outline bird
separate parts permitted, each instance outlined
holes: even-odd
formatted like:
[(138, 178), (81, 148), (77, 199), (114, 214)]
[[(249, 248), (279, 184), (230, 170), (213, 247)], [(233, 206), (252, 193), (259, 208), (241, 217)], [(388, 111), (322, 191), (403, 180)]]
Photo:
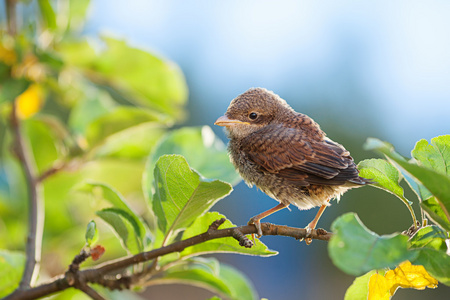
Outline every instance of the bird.
[(320, 206), (319, 210), (316, 216), (306, 227), (307, 232), (305, 240), (308, 245), (312, 242), (310, 236), (326, 207), (330, 205), (330, 200), (334, 198), (339, 199), (342, 194), (352, 188), (359, 187), (372, 183), (370, 179), (360, 177), (357, 167), (349, 152), (340, 144), (329, 139), (316, 122), (307, 115), (297, 112), (275, 93), (264, 88), (251, 88), (232, 100), (225, 114), (217, 119), (214, 124), (225, 127), (225, 131), (229, 139), (228, 150), (231, 162), (249, 187), (255, 186), (280, 204), (251, 218), (248, 224), (255, 224), (257, 236), (261, 238), (262, 232), (260, 220), (292, 204), (301, 210), (305, 210)]

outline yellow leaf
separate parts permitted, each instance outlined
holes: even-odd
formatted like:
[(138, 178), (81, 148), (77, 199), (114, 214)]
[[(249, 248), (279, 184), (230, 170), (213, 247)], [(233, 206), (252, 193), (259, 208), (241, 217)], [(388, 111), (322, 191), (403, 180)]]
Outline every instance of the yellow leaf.
[(392, 296), (399, 287), (404, 288), (412, 288), (422, 290), (426, 288), (437, 288), (438, 281), (430, 275), (428, 273), (422, 265), (412, 265), (409, 261), (405, 261), (393, 270), (386, 272), (385, 277), (387, 281), (391, 284), (390, 293)]
[(432, 288), (437, 288), (438, 281), (430, 275), (428, 273), (422, 265), (412, 265), (409, 261), (405, 261), (393, 270), (387, 271), (384, 276), (378, 274), (374, 274), (370, 277), (369, 286), (369, 294), (368, 299), (371, 300), (380, 300), (378, 299), (387, 300), (391, 298), (399, 287), (404, 288), (412, 288), (422, 290), (427, 287)]
[(26, 119), (32, 116), (40, 110), (42, 106), (44, 99), (44, 94), (43, 90), (41, 86), (37, 84), (32, 84), (20, 95), (16, 99), (17, 110), (17, 114), (20, 119)]
[(387, 281), (385, 277), (377, 273), (371, 276), (369, 282), (369, 287), (368, 300), (389, 300), (390, 298), (390, 285), (388, 281)]
[(11, 66), (15, 63), (17, 59), (16, 54), (13, 49), (3, 46), (5, 45), (0, 44), (0, 62), (2, 62), (6, 64), (7, 65)]

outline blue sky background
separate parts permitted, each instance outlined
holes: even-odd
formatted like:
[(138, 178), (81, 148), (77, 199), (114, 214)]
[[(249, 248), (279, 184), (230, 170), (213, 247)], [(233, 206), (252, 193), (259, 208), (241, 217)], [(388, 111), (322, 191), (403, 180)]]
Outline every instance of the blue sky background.
[[(356, 161), (376, 155), (363, 150), (362, 145), (367, 137), (374, 136), (392, 143), (406, 157), (417, 140), (450, 133), (450, 2), (444, 1), (240, 1), (156, 1), (152, 0), (118, 1), (97, 0), (93, 3), (86, 29), (86, 34), (106, 33), (125, 38), (133, 45), (150, 50), (179, 64), (185, 75), (190, 89), (189, 116), (184, 125), (213, 125), (214, 120), (224, 113), (231, 99), (251, 87), (266, 87), (283, 97), (295, 110), (308, 114), (318, 122), (331, 138), (344, 144), (352, 153)], [(309, 247), (282, 237), (263, 237), (263, 241), (281, 254), (267, 259), (230, 256), (220, 256), (221, 260), (235, 265), (251, 278), (261, 297), (272, 299), (341, 299), (353, 279), (336, 269), (328, 258), (325, 243), (315, 242)], [(327, 210), (319, 225), (327, 229), (335, 218), (346, 211), (356, 211), (368, 227), (381, 234), (402, 230), (409, 226), (408, 213), (399, 201), (371, 188), (365, 188), (345, 194), (340, 204)], [(236, 224), (245, 224), (250, 217), (275, 205), (274, 201), (254, 189), (249, 189), (241, 182), (230, 197), (224, 200), (215, 208), (226, 215)], [(315, 216), (315, 211), (301, 212), (294, 208), (270, 217), (267, 221), (294, 226), (304, 226)], [(443, 286), (435, 291), (399, 291), (394, 299), (447, 299), (449, 289)], [(221, 128), (214, 128), (215, 132), (226, 140)]]

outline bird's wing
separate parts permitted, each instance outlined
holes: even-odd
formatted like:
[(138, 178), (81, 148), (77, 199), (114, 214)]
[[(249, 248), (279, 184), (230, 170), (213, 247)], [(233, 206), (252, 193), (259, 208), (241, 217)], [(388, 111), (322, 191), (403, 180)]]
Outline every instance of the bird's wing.
[(341, 185), (348, 181), (363, 184), (358, 174), (358, 172), (351, 156), (342, 146), (326, 138), (318, 137), (315, 139), (308, 136), (299, 129), (293, 128), (288, 128), (277, 124), (267, 126), (247, 137), (242, 144), (242, 150), (248, 157), (251, 160), (259, 166), (263, 172), (271, 173), (284, 178), (298, 185), (320, 184), (325, 185)]

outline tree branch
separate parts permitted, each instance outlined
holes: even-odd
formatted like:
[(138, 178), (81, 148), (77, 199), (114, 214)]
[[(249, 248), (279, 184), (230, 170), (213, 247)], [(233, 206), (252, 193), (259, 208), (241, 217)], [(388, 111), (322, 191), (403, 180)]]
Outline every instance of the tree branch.
[[(151, 251), (145, 252), (111, 261), (106, 262), (97, 266), (76, 272), (66, 272), (66, 274), (53, 278), (50, 282), (28, 290), (19, 290), (8, 296), (3, 300), (18, 299), (33, 299), (49, 295), (56, 292), (64, 290), (70, 287), (76, 287), (75, 282), (96, 283), (101, 284), (107, 287), (112, 284), (105, 285), (104, 283), (112, 280), (104, 278), (109, 277), (112, 272), (121, 272), (124, 268), (160, 257), (171, 253), (183, 251), (185, 248), (211, 240), (226, 237), (233, 237), (239, 240), (244, 235), (255, 234), (257, 231), (254, 225), (248, 225), (223, 229), (217, 229), (217, 224), (220, 224), (220, 219), (212, 224), (206, 232), (198, 235)], [(297, 228), (267, 223), (261, 223), (263, 235), (276, 235), (292, 237), (301, 240), (307, 237), (307, 231), (303, 228)], [(331, 238), (332, 234), (322, 229), (316, 229), (311, 232), (309, 237), (313, 239), (327, 241)], [(125, 282), (124, 287), (129, 287), (129, 283)]]
[(96, 291), (92, 288), (86, 284), (81, 284), (77, 286), (78, 289), (82, 291), (87, 295), (91, 297), (92, 299), (97, 300), (107, 300), (103, 297)]
[(14, 36), (17, 32), (17, 27), (16, 8), (16, 0), (5, 0), (6, 11), (7, 15), (7, 23), (8, 33), (12, 36)]
[(26, 258), (25, 269), (18, 289), (25, 289), (33, 285), (38, 275), (41, 256), (41, 247), (42, 243), (44, 212), (41, 194), (40, 192), (41, 186), (36, 179), (36, 171), (28, 149), (27, 148), (21, 132), (21, 125), (17, 115), (17, 110), (15, 101), (13, 100), (11, 116), (11, 125), (14, 138), (13, 148), (16, 155), (20, 162), (24, 172), (28, 191), (29, 208), (28, 225), (28, 234), (26, 246)]

